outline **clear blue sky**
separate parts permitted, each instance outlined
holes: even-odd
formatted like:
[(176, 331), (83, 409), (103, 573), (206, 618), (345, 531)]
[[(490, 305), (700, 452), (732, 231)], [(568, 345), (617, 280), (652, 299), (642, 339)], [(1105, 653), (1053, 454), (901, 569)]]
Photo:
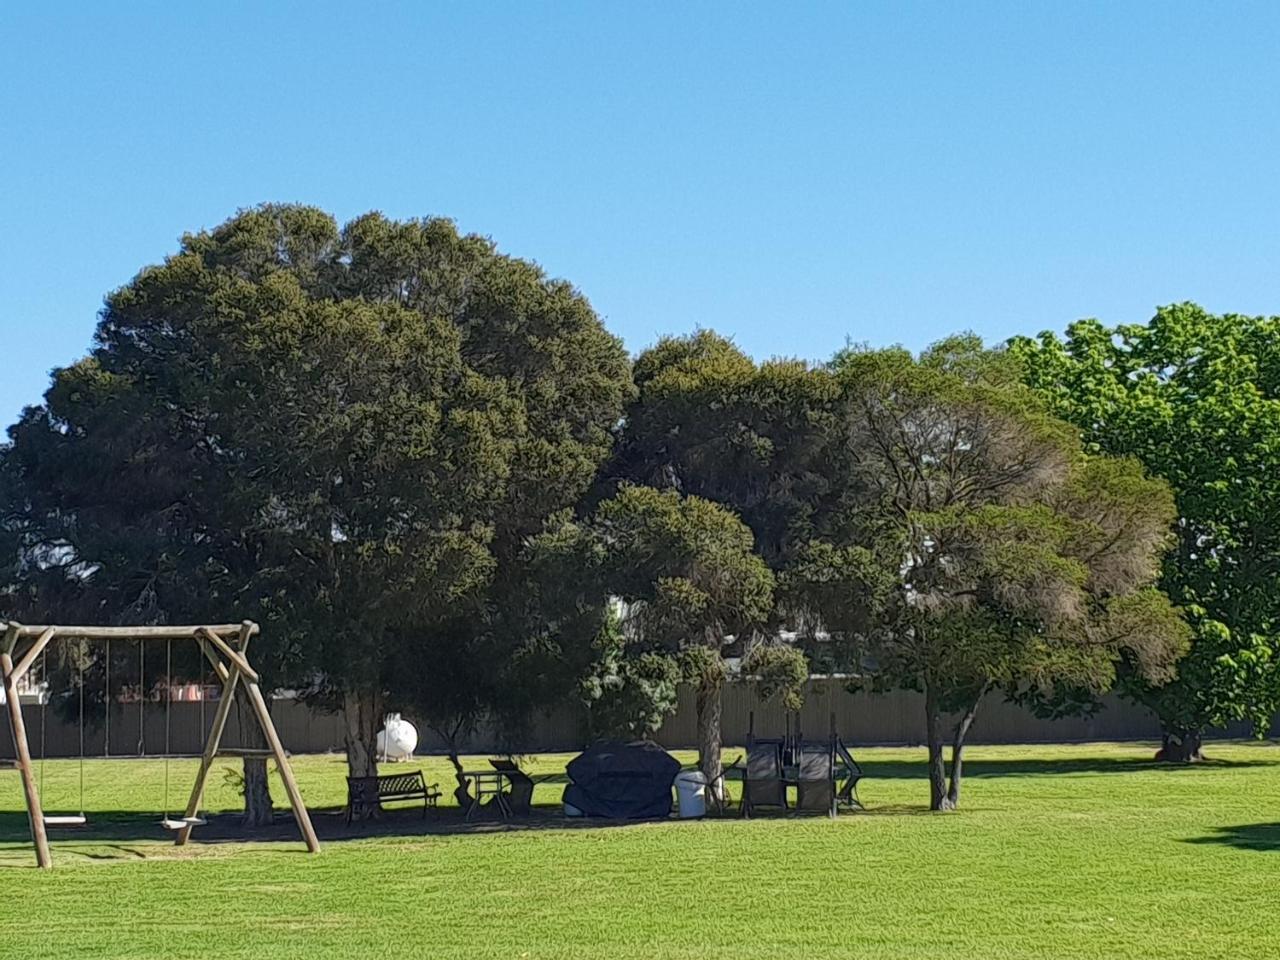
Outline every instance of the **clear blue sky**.
[(632, 350), (702, 324), (725, 332), (753, 354), (826, 358), (848, 338), (916, 347), (966, 327), (994, 340), (1092, 315), (1111, 322), (1146, 320), (1155, 304), (1194, 298), (1215, 311), (1280, 312), (1280, 3), (742, 4), (571, 3), (521, 4), (10, 4), (0, 9), (0, 426), (42, 395), (49, 370), (84, 353), (104, 294), (174, 249), (181, 232), (215, 225), (241, 207), (268, 200), (312, 202), (345, 219), (375, 207), (394, 217), (443, 214), (577, 284)]

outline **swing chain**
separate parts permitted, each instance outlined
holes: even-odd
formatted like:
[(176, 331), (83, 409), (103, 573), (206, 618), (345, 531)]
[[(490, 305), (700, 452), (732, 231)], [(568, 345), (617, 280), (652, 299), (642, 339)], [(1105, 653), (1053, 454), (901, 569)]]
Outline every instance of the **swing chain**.
[(111, 721), (112, 705), (110, 681), (111, 651), (111, 641), (109, 637), (105, 642), (104, 677), (104, 695), (105, 711), (104, 734), (104, 756), (108, 759), (111, 755), (110, 751), (111, 741)]
[(40, 707), (40, 753), (39, 776), (39, 795), (44, 796), (46, 745), (46, 719), (48, 704), (50, 697), (50, 687), (48, 679), (47, 656), (47, 645), (41, 652), (41, 659), (40, 678), (43, 689), (38, 691)]
[(79, 798), (80, 816), (84, 816), (85, 805), (84, 800), (85, 742), (85, 694), (84, 690), (85, 670), (85, 659), (88, 654), (87, 641), (82, 641), (77, 660), (77, 679), (79, 690)]
[(169, 783), (171, 744), (172, 664), (172, 638), (166, 641), (165, 705), (165, 742), (164, 775), (164, 808), (166, 821), (170, 820), (170, 798)]
[(145, 654), (143, 642), (140, 638), (138, 642), (139, 661), (139, 671), (138, 724), (139, 729), (138, 734), (137, 752), (140, 757), (145, 757), (145, 727), (144, 704), (146, 696), (145, 673)]

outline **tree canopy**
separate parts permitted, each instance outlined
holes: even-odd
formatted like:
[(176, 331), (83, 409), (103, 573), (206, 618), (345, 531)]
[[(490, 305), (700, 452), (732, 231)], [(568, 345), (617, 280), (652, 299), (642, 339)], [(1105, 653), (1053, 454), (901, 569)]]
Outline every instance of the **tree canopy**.
[(624, 604), (620, 654), (636, 661), (630, 670), (632, 680), (654, 682), (676, 670), (696, 688), (699, 736), (699, 764), (709, 782), (717, 782), (721, 771), (720, 697), (725, 677), (724, 651), (731, 642), (749, 648), (755, 630), (767, 622), (772, 610), (774, 578), (768, 567), (754, 551), (752, 533), (729, 509), (703, 498), (627, 484), (598, 506), (588, 523), (560, 531), (555, 538), (561, 549), (581, 558), (578, 565), (598, 578)]
[(374, 772), (373, 742), (386, 705), (406, 708), (458, 753), (464, 736), (488, 721), (514, 746), (531, 712), (573, 697), (586, 701), (591, 732), (652, 732), (675, 704), (678, 682), (695, 687), (701, 768), (714, 783), (721, 773), (720, 694), (730, 667), (794, 707), (810, 672), (847, 674), (856, 685), (918, 689), (924, 697), (933, 808), (959, 803), (964, 741), (986, 694), (1068, 705), (1117, 685), (1157, 709), (1172, 740), (1193, 744), (1204, 726), (1243, 716), (1261, 726), (1280, 705), (1276, 649), (1280, 430), (1278, 319), (1210, 316), (1190, 304), (1163, 309), (1148, 326), (1107, 328), (1091, 321), (992, 351), (970, 336), (951, 337), (926, 351), (847, 349), (823, 366), (785, 359), (758, 363), (711, 330), (659, 341), (632, 363), (578, 290), (439, 218), (398, 222), (371, 213), (343, 225), (316, 208), (272, 205), (243, 211), (217, 228), (183, 237), (179, 251), (108, 296), (89, 357), (56, 372), (43, 404), (28, 408), (0, 451), (0, 604), (25, 619), (148, 622), (254, 617), (267, 627), (255, 659), (269, 680), (344, 713), (352, 775)]
[[(930, 759), (931, 807), (952, 808), (959, 800), (963, 744), (981, 699), (990, 690), (1077, 684), (1103, 691), (1112, 683), (1116, 662), (1127, 655), (1152, 682), (1166, 681), (1183, 643), (1181, 619), (1163, 596), (1150, 589), (1172, 520), (1172, 498), (1163, 482), (1146, 477), (1137, 461), (1085, 456), (1070, 425), (1051, 417), (1017, 379), (1017, 368), (1003, 352), (984, 350), (975, 338), (957, 338), (937, 345), (916, 359), (904, 350), (846, 351), (833, 364), (840, 389), (839, 492), (819, 515), (818, 532), (789, 573), (784, 588), (812, 609), (852, 668), (881, 684), (919, 689), (924, 693)], [(943, 753), (947, 714), (959, 715), (949, 731), (952, 748), (949, 786)]]
[(629, 409), (607, 477), (663, 488), (715, 501), (733, 510), (752, 531), (756, 550), (775, 571), (786, 565), (792, 545), (806, 533), (814, 503), (832, 483), (823, 459), (836, 390), (828, 372), (796, 360), (775, 360), (757, 365), (729, 340), (704, 329), (686, 337), (664, 339), (638, 356), (634, 367), (637, 395)]
[(448, 220), (394, 222), (372, 213), (341, 227), (315, 208), (269, 206), (243, 212), (213, 231), (185, 236), (180, 251), (108, 297), (91, 357), (57, 373), (45, 405), (27, 410), (3, 456), (11, 497), (6, 526), (25, 567), (41, 573), (26, 580), (22, 603), (75, 594), (113, 618), (190, 616), (190, 606), (222, 607), (286, 626), (264, 634), (289, 637), (298, 669), (347, 700), (352, 773), (367, 772), (389, 663), (407, 656), (441, 656), (439, 638), (466, 622), (490, 633), (512, 589), (524, 540), (541, 529), (547, 516), (576, 501), (596, 474), (631, 388), (627, 356), (578, 292), (528, 263), (500, 255), (488, 239), (459, 235)]

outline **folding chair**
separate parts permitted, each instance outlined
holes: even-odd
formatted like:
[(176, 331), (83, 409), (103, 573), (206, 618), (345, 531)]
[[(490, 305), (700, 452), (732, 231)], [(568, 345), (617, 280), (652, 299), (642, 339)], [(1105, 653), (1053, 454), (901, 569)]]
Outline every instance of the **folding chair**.
[(752, 740), (747, 745), (746, 765), (744, 769), (741, 814), (745, 817), (750, 817), (757, 807), (770, 807), (784, 809), (788, 807), (782, 755), (784, 743), (777, 739)]
[(837, 811), (837, 795), (835, 777), (835, 738), (826, 742), (801, 741), (797, 750), (797, 793), (796, 812), (825, 813), (834, 819)]
[(857, 784), (864, 775), (863, 770), (854, 758), (841, 739), (837, 738), (836, 743), (837, 760), (839, 765), (838, 776), (837, 803), (852, 809), (860, 810), (864, 808), (857, 795)]

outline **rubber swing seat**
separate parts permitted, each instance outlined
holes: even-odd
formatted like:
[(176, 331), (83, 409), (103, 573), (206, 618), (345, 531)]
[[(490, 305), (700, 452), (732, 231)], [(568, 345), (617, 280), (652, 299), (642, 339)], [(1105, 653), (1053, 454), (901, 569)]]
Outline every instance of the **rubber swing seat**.
[(162, 819), (161, 824), (165, 829), (174, 830), (180, 830), (188, 827), (205, 825), (208, 821), (202, 817)]
[(82, 826), (87, 823), (87, 819), (85, 815), (82, 814), (78, 815), (63, 815), (43, 816), (43, 822), (46, 827), (61, 827)]

